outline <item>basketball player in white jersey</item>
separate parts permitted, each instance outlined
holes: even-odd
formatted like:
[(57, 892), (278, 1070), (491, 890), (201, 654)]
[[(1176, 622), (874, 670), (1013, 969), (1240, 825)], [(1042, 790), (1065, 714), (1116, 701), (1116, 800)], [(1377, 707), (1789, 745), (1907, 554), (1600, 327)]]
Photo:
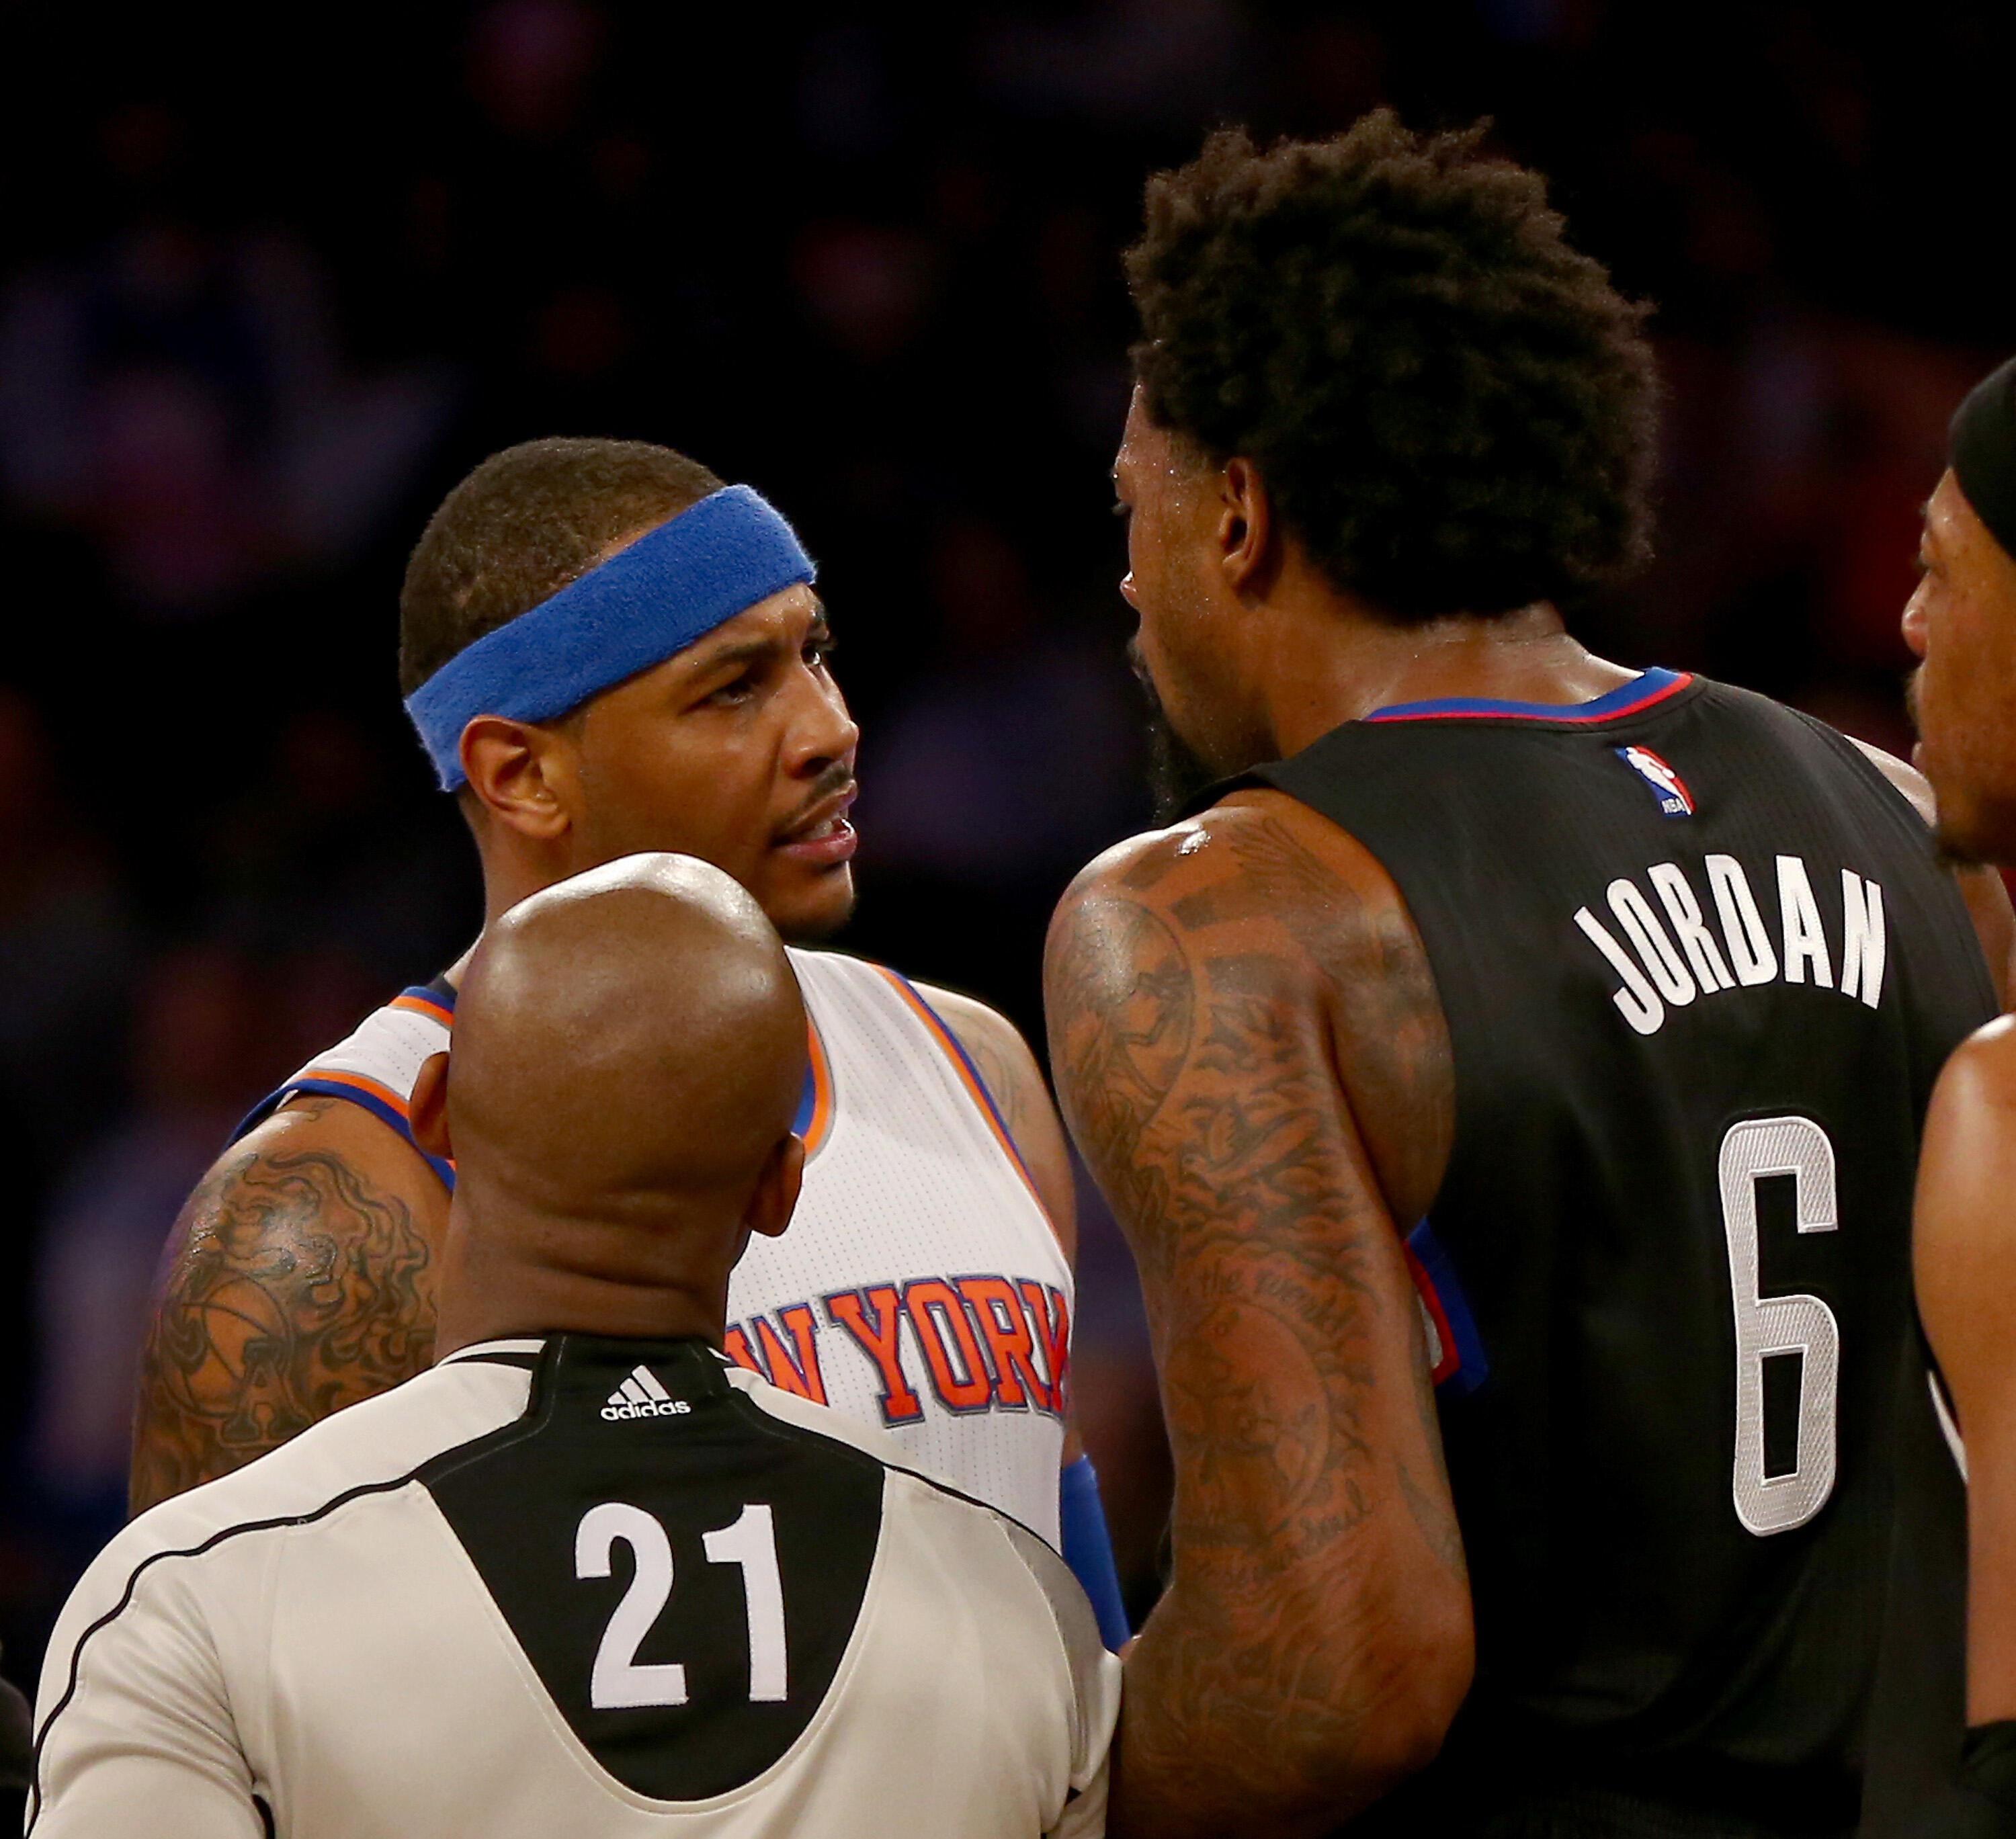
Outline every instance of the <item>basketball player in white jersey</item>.
[[(556, 439), (514, 447), (481, 465), (441, 505), (412, 554), (401, 596), (401, 682), (441, 784), (458, 797), (481, 855), (489, 918), (565, 876), (640, 849), (693, 854), (736, 876), (787, 940), (825, 937), (851, 910), (856, 731), (826, 663), (831, 642), (809, 560), (774, 509), (677, 453), (640, 443)], [(758, 1247), (736, 1269), (730, 1291), (728, 1351), (776, 1384), (895, 1433), (913, 1459), (1059, 1544), (1086, 1583), (1111, 1639), (1125, 1638), (1117, 1585), (1090, 1467), (1067, 1441), (1073, 1215), (1068, 1153), (1039, 1070), (1015, 1029), (985, 1006), (848, 956), (794, 951), (811, 1019), (812, 1063), (797, 1125), (808, 1146), (804, 1197), (790, 1239)], [(419, 1067), (447, 1044), (455, 999), (454, 973), (399, 997), (286, 1083), (252, 1117), (177, 1222), (142, 1366), (131, 1496), (135, 1510), (244, 1463), (329, 1413), (420, 1371), (432, 1349), (434, 1270), (455, 1174), (413, 1141), (409, 1105)]]
[(1099, 1834), (1120, 1673), (1070, 1572), (1042, 1542), (1003, 1516), (910, 1470), (892, 1437), (772, 1387), (722, 1356), (729, 1271), (743, 1243), (784, 1231), (805, 1152), (790, 1127), (807, 1060), (805, 1015), (781, 945), (754, 904), (725, 874), (686, 857), (637, 855), (533, 896), (491, 927), (469, 970), (452, 1061), (432, 1060), (412, 1100), (416, 1133), (462, 1167), (440, 1265), (440, 1366), (232, 1474), (153, 1509), (112, 1542), (69, 1603), (45, 1662), (33, 1830), (46, 1839), (282, 1839), (877, 1838), (892, 1832), (956, 1839)]

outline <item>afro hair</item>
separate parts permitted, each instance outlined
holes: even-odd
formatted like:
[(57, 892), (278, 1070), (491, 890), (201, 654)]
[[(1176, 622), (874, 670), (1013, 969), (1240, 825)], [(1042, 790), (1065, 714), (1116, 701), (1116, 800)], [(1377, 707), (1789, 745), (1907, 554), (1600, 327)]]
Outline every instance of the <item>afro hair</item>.
[(1480, 152), (1487, 124), (1432, 137), (1416, 135), (1384, 110), (1326, 142), (1283, 142), (1263, 153), (1240, 129), (1215, 132), (1196, 160), (1148, 182), (1145, 234), (1125, 258), (1144, 336), (1132, 353), (1147, 414), (1217, 462), (1241, 455), (1256, 465), (1284, 522), (1328, 578), (1403, 624), (1455, 614), (1496, 615), (1543, 599), (1570, 607), (1635, 566), (1647, 550), (1647, 492), (1655, 436), (1655, 382), (1642, 308), (1620, 296), (1600, 263), (1568, 247), (1538, 174)]

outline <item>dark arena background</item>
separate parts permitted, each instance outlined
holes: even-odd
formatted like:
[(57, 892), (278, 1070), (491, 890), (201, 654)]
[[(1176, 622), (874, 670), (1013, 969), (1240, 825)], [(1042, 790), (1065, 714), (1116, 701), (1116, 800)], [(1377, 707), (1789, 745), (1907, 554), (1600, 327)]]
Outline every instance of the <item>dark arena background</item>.
[[(133, 1352), (159, 1248), (179, 1204), (248, 1103), (394, 989), (459, 955), (478, 917), (472, 851), (401, 718), (394, 673), (396, 592), (405, 554), (439, 495), (482, 455), (540, 434), (609, 434), (668, 442), (775, 497), (818, 556), (863, 740), (860, 912), (843, 944), (999, 1001), (1039, 1042), (1038, 953), (1049, 907), (1075, 869), (1147, 815), (1107, 470), (1126, 403), (1130, 316), (1118, 267), (1148, 170), (1187, 158), (1214, 122), (1321, 134), (1386, 101), (1416, 126), (1494, 117), (1498, 144), (1546, 171), (1575, 238), (1652, 301), (1669, 398), (1658, 560), (1584, 634), (1619, 662), (1697, 668), (1777, 694), (1882, 745), (1906, 749), (1897, 623), (1949, 409), (2016, 336), (2002, 253), (2015, 12), (2004, 5), (1664, 5), (1636, 0), (1438, 0), (1305, 9), (1201, 0), (854, 11), (499, 2), (260, 13), (0, 5), (0, 1218), (10, 1278), (0, 1294), (0, 1644), (23, 1683), (71, 1579), (121, 1517)], [(1081, 1254), (1077, 1395), (1137, 1614), (1151, 1600), (1168, 1479), (1126, 1251), (1089, 1194)]]

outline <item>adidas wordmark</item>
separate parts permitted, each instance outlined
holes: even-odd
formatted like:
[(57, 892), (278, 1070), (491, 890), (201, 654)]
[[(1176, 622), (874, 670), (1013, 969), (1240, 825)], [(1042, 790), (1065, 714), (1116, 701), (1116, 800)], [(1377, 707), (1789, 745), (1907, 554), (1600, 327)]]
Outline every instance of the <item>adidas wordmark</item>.
[(686, 1401), (672, 1399), (648, 1368), (640, 1363), (610, 1397), (599, 1414), (604, 1420), (614, 1420), (657, 1416), (685, 1415), (692, 1409)]

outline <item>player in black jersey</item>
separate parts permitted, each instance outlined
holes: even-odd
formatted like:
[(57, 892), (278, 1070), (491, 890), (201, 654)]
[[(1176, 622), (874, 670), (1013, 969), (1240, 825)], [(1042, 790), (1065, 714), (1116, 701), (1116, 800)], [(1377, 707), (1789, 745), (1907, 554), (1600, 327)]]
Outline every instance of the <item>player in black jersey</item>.
[[(1960, 891), (1935, 853), (1915, 774), (1766, 699), (1694, 678), (1603, 663), (1569, 636), (1560, 614), (1636, 558), (1653, 430), (1651, 362), (1635, 309), (1564, 239), (1536, 175), (1482, 153), (1479, 131), (1423, 140), (1381, 113), (1335, 141), (1259, 151), (1236, 132), (1149, 186), (1147, 233), (1129, 257), (1144, 336), (1118, 464), (1142, 664), (1180, 748), (1221, 780), (1188, 818), (1101, 857), (1065, 897), (1046, 963), (1053, 1056), (1072, 1128), (1131, 1237), (1147, 1294), (1176, 1472), (1171, 1587), (1132, 1651), (1110, 1830), (1122, 1835), (1360, 1834), (1839, 1834), (1858, 1817), (1858, 1753), (1892, 1509), (1887, 1440), (1908, 1326), (1908, 1207), (1921, 1120), (1939, 1065), (1996, 999)], [(2007, 902), (1976, 876), (1982, 922), (2006, 959)]]
[[(1910, 1348), (1898, 1440), (1903, 1469), (1895, 1578), (1870, 1733), (1867, 1838), (1981, 1839), (2016, 1834), (2016, 1365), (2010, 1337), (2016, 1271), (2016, 1031), (2006, 1017), (1975, 1034), (1953, 1056), (1935, 1089), (1928, 1119), (1913, 1222), (1916, 1287), (1924, 1341)], [(2016, 362), (1984, 380), (1954, 418), (1950, 466), (1927, 506), (1920, 556), (1924, 577), (1903, 621), (1906, 640), (1923, 662), (1913, 688), (1923, 765), (1939, 798), (1941, 839), (1960, 858), (2016, 864)]]

